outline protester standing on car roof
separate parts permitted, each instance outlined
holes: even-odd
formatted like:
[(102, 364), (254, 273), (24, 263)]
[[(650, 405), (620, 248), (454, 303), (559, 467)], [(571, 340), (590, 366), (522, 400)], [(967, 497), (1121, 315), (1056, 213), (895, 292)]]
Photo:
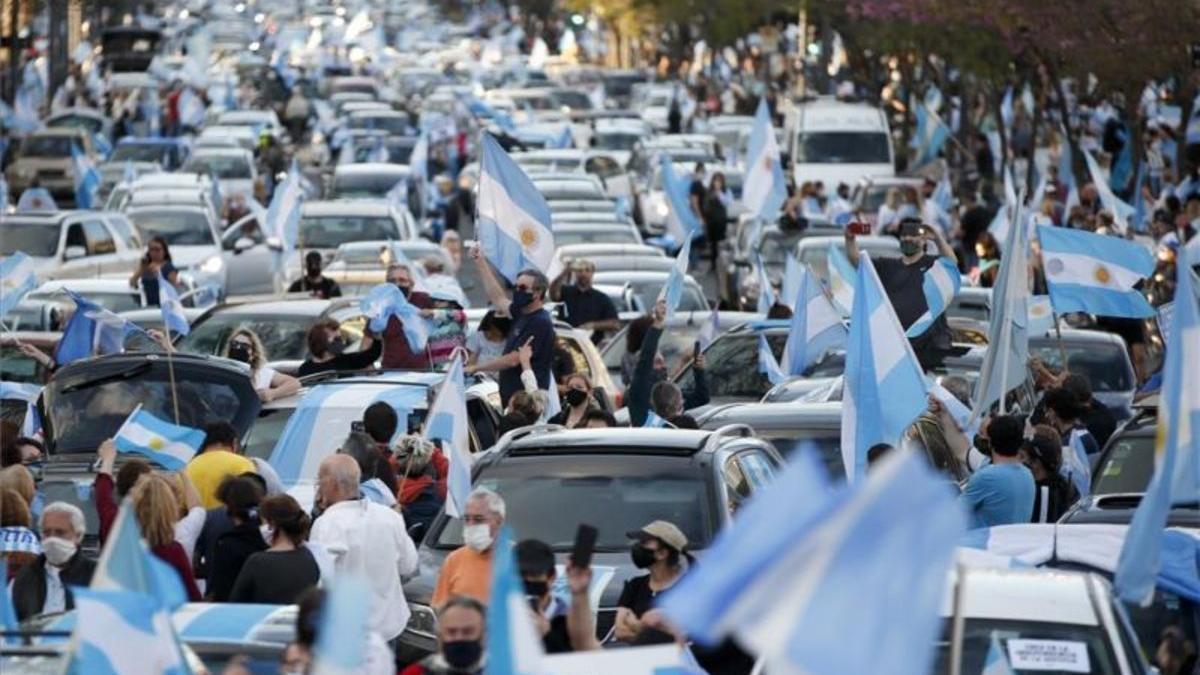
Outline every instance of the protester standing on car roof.
[[(625, 394), (625, 400), (629, 410), (631, 424), (636, 427), (644, 425), (652, 403), (652, 391), (657, 384), (667, 381), (668, 373), (665, 359), (658, 351), (658, 345), (665, 326), (666, 312), (665, 300), (659, 299), (653, 310), (651, 326), (647, 330), (638, 352), (638, 359)], [(666, 411), (674, 417), (682, 416), (684, 410), (705, 405), (710, 401), (704, 353), (693, 355), (691, 372), (695, 385), (688, 396), (679, 395), (679, 410)], [(663, 418), (668, 422), (674, 424), (673, 419)], [(693, 419), (687, 427), (695, 424)]]
[(320, 252), (314, 250), (305, 254), (305, 274), (290, 285), (288, 289), (288, 293), (308, 293), (313, 297), (321, 299), (328, 299), (342, 296), (340, 288), (336, 281), (327, 277), (322, 274), (322, 256)]
[(502, 406), (507, 407), (509, 398), (522, 389), (520, 360), (516, 349), (529, 342), (532, 348), (531, 363), (540, 390), (551, 393), (552, 380), (551, 371), (555, 333), (552, 317), (544, 307), (547, 296), (549, 283), (544, 274), (534, 269), (526, 269), (518, 274), (512, 298), (508, 298), (490, 265), (484, 258), (482, 248), (477, 245), (471, 249), (471, 257), (478, 269), (493, 307), (513, 318), (513, 324), (509, 332), (503, 355), (490, 361), (476, 364), (465, 369), (468, 374), (481, 371), (499, 371), (499, 390)]
[[(563, 271), (550, 284), (550, 296), (553, 301), (562, 302), (566, 309), (566, 319), (573, 327), (590, 332), (593, 343), (599, 343), (610, 333), (621, 329), (616, 309), (608, 295), (596, 289), (593, 285), (595, 263), (585, 259), (573, 260), (564, 260)], [(574, 283), (565, 283), (572, 274)]]
[(140, 284), (147, 305), (156, 307), (160, 305), (159, 294), (159, 276), (172, 284), (178, 284), (178, 272), (173, 263), (167, 242), (162, 236), (153, 236), (147, 244), (146, 254), (140, 259), (138, 267), (128, 281), (131, 288), (137, 288)]
[(453, 596), (467, 596), (482, 602), (490, 601), (490, 597), (494, 544), (506, 517), (506, 504), (499, 494), (486, 488), (476, 487), (468, 497), (462, 520), (463, 546), (450, 553), (441, 567), (430, 603), (436, 610)]
[(379, 358), (382, 352), (382, 342), (367, 334), (362, 335), (359, 351), (345, 352), (346, 341), (337, 322), (331, 319), (322, 319), (312, 326), (307, 333), (306, 340), (310, 356), (299, 366), (298, 376), (302, 377), (328, 371), (350, 372), (370, 369)]

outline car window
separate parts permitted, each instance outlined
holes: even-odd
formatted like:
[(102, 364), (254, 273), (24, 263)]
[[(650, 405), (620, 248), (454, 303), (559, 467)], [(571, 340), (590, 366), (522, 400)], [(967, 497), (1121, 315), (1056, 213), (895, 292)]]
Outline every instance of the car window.
[(1031, 356), (1036, 356), (1053, 369), (1057, 370), (1063, 367), (1062, 356), (1065, 349), (1068, 367), (1071, 372), (1084, 375), (1091, 384), (1093, 392), (1111, 392), (1128, 391), (1134, 388), (1127, 354), (1123, 345), (1114, 343), (1100, 342), (1075, 343), (1067, 342), (1062, 346), (1055, 340), (1030, 345)]
[[(724, 397), (760, 399), (770, 387), (770, 381), (760, 371), (758, 363), (758, 337), (756, 333), (749, 332), (733, 335), (724, 335), (715, 340), (704, 353), (707, 361), (707, 378), (710, 396), (715, 399)], [(781, 359), (787, 335), (779, 333), (774, 335), (768, 335), (767, 340), (776, 358)], [(676, 380), (687, 397), (694, 393), (695, 383), (689, 368)]]
[(885, 164), (890, 163), (888, 135), (882, 132), (842, 132), (801, 133), (796, 144), (796, 163), (870, 163)]
[(816, 453), (828, 472), (832, 479), (844, 479), (845, 473), (840, 447), (840, 438), (838, 430), (813, 429), (773, 430), (760, 431), (759, 438), (769, 441), (784, 458), (788, 459), (800, 452)]
[(34, 136), (23, 141), (20, 148), (20, 156), (27, 157), (65, 158), (71, 156), (73, 142), (71, 138), (63, 136)]
[(163, 237), (169, 246), (184, 245), (215, 245), (213, 232), (206, 214), (198, 211), (168, 211), (146, 210), (130, 212), (127, 216), (138, 228), (144, 237), (148, 239), (157, 236)]
[(740, 464), (735, 457), (731, 455), (722, 465), (722, 477), (725, 489), (728, 506), (731, 516), (739, 509), (743, 502), (751, 496), (752, 488)]
[(1142, 493), (1146, 490), (1155, 467), (1154, 437), (1149, 434), (1140, 435), (1120, 434), (1112, 441), (1092, 488), (1094, 494)]
[(312, 317), (280, 315), (259, 317), (247, 314), (217, 313), (192, 326), (191, 332), (180, 341), (179, 347), (182, 351), (199, 354), (222, 354), (230, 334), (242, 327), (253, 331), (262, 342), (268, 360), (299, 360), (305, 358), (307, 351), (305, 340), (307, 332), (313, 321)]
[(83, 222), (83, 230), (87, 243), (87, 247), (89, 254), (94, 255), (114, 253), (116, 250), (116, 246), (111, 234), (102, 222), (98, 220), (87, 220)]
[[(27, 357), (14, 345), (0, 346), (0, 379), (6, 382), (42, 383), (42, 374), (43, 369), (37, 361)], [(22, 403), (22, 420), (17, 420), (19, 425), (23, 420), (23, 411), (26, 406)], [(11, 324), (11, 316), (6, 316)]]
[[(985, 662), (993, 641), (998, 642), (1003, 653), (1007, 654), (1016, 646), (1009, 643), (1014, 640), (1033, 640), (1044, 646), (1086, 655), (1088, 668), (1054, 669), (1043, 667), (1036, 670), (1021, 668), (1015, 672), (1033, 672), (1065, 675), (1072, 672), (1087, 672), (1096, 675), (1116, 675), (1120, 672), (1106, 632), (1101, 626), (1053, 623), (1032, 618), (1021, 621), (971, 619), (965, 621), (962, 648), (961, 673), (986, 673)], [(944, 621), (943, 638), (939, 640), (933, 675), (945, 675), (950, 673), (950, 621)]]
[(295, 408), (281, 408), (279, 409), (263, 409), (248, 434), (246, 441), (242, 447), (246, 456), (259, 458), (265, 460), (269, 458), (274, 447)]
[(251, 164), (245, 156), (234, 156), (206, 155), (208, 156), (191, 157), (181, 170), (185, 173), (214, 174), (220, 179), (248, 179), (252, 178)]
[(6, 219), (4, 225), (3, 236), (0, 236), (0, 253), (7, 256), (17, 251), (21, 251), (32, 257), (51, 257), (56, 255), (61, 231), (59, 224), (55, 222), (36, 221), (32, 222), (15, 219)]
[(758, 450), (752, 450), (738, 454), (738, 460), (746, 477), (752, 492), (762, 489), (769, 484), (774, 473), (773, 466), (764, 453)]
[(139, 144), (119, 144), (109, 158), (109, 162), (123, 162), (127, 161), (140, 162), (152, 162), (162, 164), (166, 168), (164, 160), (164, 155), (169, 147), (157, 144)]
[(558, 336), (555, 341), (556, 357), (554, 366), (555, 376), (563, 376), (573, 373), (585, 373), (594, 383), (595, 377), (591, 371), (585, 354), (581, 346), (574, 339)]
[(303, 247), (333, 249), (345, 243), (373, 240), (397, 240), (402, 238), (395, 222), (390, 216), (306, 216), (301, 219), (299, 227), (299, 239)]
[(127, 249), (136, 250), (141, 249), (141, 243), (139, 235), (128, 220), (123, 217), (116, 216), (109, 218), (108, 222), (112, 229), (121, 240)]
[(391, 174), (368, 175), (362, 174), (343, 174), (335, 176), (333, 185), (331, 198), (340, 199), (365, 198), (383, 198), (399, 183), (406, 180), (406, 176)]
[(78, 247), (87, 250), (87, 241), (84, 232), (83, 226), (79, 223), (73, 223), (68, 226), (66, 237), (64, 244), (64, 252), (67, 247)]
[(621, 170), (620, 166), (611, 158), (600, 156), (588, 158), (585, 164), (585, 170), (589, 173), (595, 174), (603, 178), (607, 178), (619, 174)]

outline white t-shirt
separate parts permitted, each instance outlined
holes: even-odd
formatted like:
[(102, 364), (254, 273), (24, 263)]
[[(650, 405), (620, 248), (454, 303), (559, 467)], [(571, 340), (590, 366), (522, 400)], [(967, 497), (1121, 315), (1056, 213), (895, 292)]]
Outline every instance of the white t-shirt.
[(269, 389), (273, 378), (277, 371), (274, 369), (267, 366), (264, 366), (259, 369), (255, 375), (254, 388), (257, 390)]
[(203, 506), (196, 506), (189, 510), (187, 514), (175, 523), (174, 528), (175, 539), (184, 549), (189, 560), (193, 559), (194, 549), (197, 541), (205, 522), (207, 513)]

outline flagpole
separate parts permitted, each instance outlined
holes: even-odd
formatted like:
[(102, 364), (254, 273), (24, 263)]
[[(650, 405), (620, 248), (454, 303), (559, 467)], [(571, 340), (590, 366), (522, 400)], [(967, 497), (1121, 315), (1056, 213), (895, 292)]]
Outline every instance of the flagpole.
[(962, 675), (962, 666), (963, 644), (965, 627), (964, 604), (964, 592), (966, 568), (961, 562), (955, 562), (956, 580), (954, 590), (952, 625), (950, 652), (950, 675)]
[[(174, 420), (176, 425), (180, 425), (179, 405), (173, 364), (170, 328), (167, 323), (165, 312), (162, 317), (163, 320), (165, 348), (168, 368), (169, 382), (173, 404)], [(164, 278), (163, 277), (163, 283), (171, 283)]]

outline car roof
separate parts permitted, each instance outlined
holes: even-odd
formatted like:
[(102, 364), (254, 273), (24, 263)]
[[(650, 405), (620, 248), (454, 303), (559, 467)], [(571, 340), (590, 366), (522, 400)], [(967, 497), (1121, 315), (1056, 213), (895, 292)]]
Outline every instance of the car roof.
[[(505, 456), (594, 453), (600, 448), (615, 454), (680, 455), (690, 456), (716, 446), (710, 446), (709, 440), (719, 433), (724, 434), (733, 433), (728, 428), (720, 431), (647, 428), (593, 429), (568, 429), (555, 425), (539, 425), (520, 429), (505, 436), (497, 445), (498, 454)], [(737, 429), (740, 436), (748, 436), (753, 432), (747, 427), (742, 426)]]
[(248, 157), (251, 155), (250, 151), (238, 146), (210, 145), (206, 145), (198, 148), (192, 153), (192, 159), (207, 156), (227, 156)]
[(411, 174), (410, 166), (400, 164), (381, 162), (364, 163), (343, 164), (336, 167), (334, 173), (334, 177), (345, 176), (373, 175), (384, 174), (392, 174), (403, 177)]
[(251, 298), (231, 301), (213, 308), (205, 317), (221, 314), (230, 314), (304, 316), (318, 316), (335, 307), (353, 305), (351, 301), (310, 298), (285, 298), (273, 297), (269, 299)]
[(811, 403), (795, 401), (771, 403), (739, 403), (723, 405), (705, 412), (698, 422), (702, 428), (713, 428), (733, 423), (741, 423), (748, 424), (760, 432), (769, 429), (793, 429), (800, 427), (827, 428), (836, 431), (840, 429), (842, 406), (840, 401), (817, 402)]
[(383, 200), (321, 200), (303, 203), (301, 212), (301, 216), (369, 216), (380, 217), (390, 215), (393, 209), (392, 205), (388, 202)]
[[(1032, 569), (997, 569), (963, 568), (968, 579), (957, 587), (963, 592), (959, 598), (964, 616), (971, 619), (1005, 620), (1025, 622), (1034, 621), (1050, 623), (1096, 626), (1101, 624), (1093, 605), (1093, 584), (1102, 583), (1096, 575), (1056, 570)], [(953, 593), (947, 593), (943, 600), (943, 616), (948, 616), (955, 600)], [(957, 573), (951, 572), (950, 584)]]
[(127, 279), (118, 277), (100, 278), (82, 278), (52, 279), (42, 282), (32, 293), (37, 294), (67, 288), (79, 292), (97, 291), (110, 292), (116, 291), (127, 292), (131, 294), (138, 294), (138, 290), (130, 287)]

